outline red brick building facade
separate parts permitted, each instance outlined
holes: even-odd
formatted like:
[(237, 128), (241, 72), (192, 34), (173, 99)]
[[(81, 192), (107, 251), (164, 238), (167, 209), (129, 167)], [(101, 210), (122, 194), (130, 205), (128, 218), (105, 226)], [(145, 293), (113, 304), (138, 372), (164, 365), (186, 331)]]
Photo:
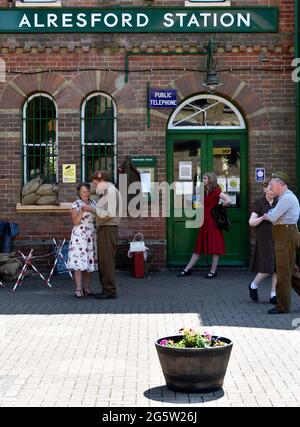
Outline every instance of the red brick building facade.
[[(177, 89), (178, 103), (197, 95), (207, 93), (201, 83), (205, 77), (206, 56), (200, 54), (206, 50), (211, 34), (207, 33), (197, 33), (131, 34), (127, 33), (11, 34), (1, 33), (0, 37), (1, 57), (5, 62), (6, 72), (6, 81), (0, 83), (0, 123), (1, 165), (0, 180), (2, 193), (0, 220), (20, 223), (20, 231), (14, 246), (25, 248), (34, 247), (36, 253), (47, 253), (52, 236), (58, 239), (69, 238), (72, 226), (68, 209), (26, 211), (16, 208), (20, 200), (20, 191), (25, 178), (22, 153), (23, 129), (22, 117), (24, 104), (29, 97), (36, 93), (46, 93), (54, 99), (57, 110), (57, 133), (58, 155), (57, 175), (59, 186), (59, 200), (63, 203), (73, 201), (76, 197), (75, 184), (62, 183), (62, 165), (69, 163), (76, 164), (76, 182), (82, 181), (81, 136), (81, 108), (85, 98), (94, 93), (108, 94), (115, 103), (117, 119), (116, 143), (117, 149), (117, 167), (129, 156), (147, 156), (156, 157), (156, 181), (168, 181), (166, 133), (172, 109), (147, 109), (147, 86)], [(291, 77), (291, 63), (294, 56), (294, 0), (232, 0), (231, 7), (262, 6), (277, 7), (279, 11), (278, 33), (213, 33), (215, 48), (214, 55), (222, 84), (214, 94), (231, 102), (242, 115), (247, 127), (247, 178), (244, 182), (247, 186), (247, 208), (244, 214), (246, 219), (253, 200), (260, 194), (260, 184), (255, 181), (255, 168), (264, 167), (267, 173), (279, 169), (289, 173), (294, 189), (296, 182), (295, 130), (295, 86)], [(148, 246), (152, 249), (151, 268), (162, 269), (168, 265), (167, 248), (168, 235), (166, 217), (151, 218), (123, 219), (120, 229), (120, 241), (119, 266), (126, 264), (127, 241), (138, 231), (142, 232)], [(122, 1), (90, 1), (86, 2), (62, 0), (62, 8), (89, 7), (143, 6), (156, 7), (184, 7), (184, 0)], [(125, 79), (126, 55), (128, 59), (128, 83)], [(0, 8), (8, 7), (8, 0), (0, 0)], [(250, 247), (250, 233), (246, 245)]]

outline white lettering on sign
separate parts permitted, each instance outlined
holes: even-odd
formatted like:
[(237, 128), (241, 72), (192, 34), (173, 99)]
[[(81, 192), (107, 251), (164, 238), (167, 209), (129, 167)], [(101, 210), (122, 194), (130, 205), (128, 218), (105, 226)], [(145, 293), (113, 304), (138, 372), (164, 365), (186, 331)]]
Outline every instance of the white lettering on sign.
[(113, 13), (108, 13), (104, 18), (104, 22), (105, 26), (110, 27), (108, 28), (115, 27), (117, 24), (118, 26), (118, 17)]
[(57, 22), (56, 24), (57, 20), (57, 15), (53, 13), (49, 13), (47, 17), (47, 27), (49, 27), (50, 29), (51, 26), (56, 27), (58, 27)]
[(29, 19), (28, 19), (26, 14), (24, 14), (19, 25), (19, 28), (23, 27), (25, 24), (29, 29), (31, 26), (31, 25), (29, 21)]
[[(79, 13), (63, 13), (59, 14), (51, 12), (42, 15), (35, 13), (30, 17), (25, 12), (21, 18), (18, 27), (26, 29), (31, 28), (84, 28), (89, 27), (101, 30), (102, 27), (113, 28), (117, 27), (124, 28), (144, 28), (149, 25), (150, 19), (146, 13), (123, 13), (119, 14), (110, 12), (97, 13), (97, 12), (89, 14), (81, 12)], [(226, 13), (206, 12), (198, 12), (190, 14), (182, 12), (168, 12), (163, 14), (162, 19), (162, 26), (166, 28), (216, 28), (247, 27), (251, 27), (251, 12)]]
[(101, 22), (101, 15), (103, 14), (99, 13), (92, 13), (91, 16), (91, 27), (95, 28), (93, 27), (95, 27), (95, 23), (97, 22)]
[[(220, 19), (221, 25), (225, 27), (229, 27), (233, 25), (234, 23), (234, 18), (232, 14), (228, 13), (224, 14), (223, 14)], [(229, 19), (228, 21), (227, 19), (228, 17)], [(227, 22), (225, 21), (227, 20)]]
[(167, 100), (161, 99), (158, 100), (154, 99), (153, 101), (153, 98), (150, 102), (150, 106), (153, 107), (161, 106), (168, 107), (177, 107), (176, 100), (172, 100), (166, 99)]
[(244, 24), (247, 28), (251, 26), (251, 15), (249, 12), (245, 13), (239, 12), (235, 15), (231, 13), (225, 13), (218, 15), (217, 13), (201, 12), (197, 14), (193, 13), (189, 17), (187, 13), (165, 13), (163, 25), (168, 28), (174, 27), (175, 21), (181, 28), (194, 26), (197, 27), (201, 27), (205, 28), (210, 26), (215, 27), (222, 26), (220, 27), (228, 28), (236, 25), (240, 27)]
[(132, 15), (128, 13), (124, 13), (123, 15), (122, 13), (122, 27), (129, 26), (127, 27), (132, 27), (131, 21), (132, 19)]
[(247, 12), (246, 17), (241, 13), (240, 12), (237, 16), (237, 26), (240, 27), (243, 22), (245, 26), (250, 27), (251, 24), (251, 20), (250, 13), (248, 13)]
[[(143, 13), (138, 13), (137, 16), (137, 27), (144, 27), (148, 25), (149, 21), (149, 19), (147, 15)], [(143, 20), (144, 18), (144, 22)]]
[(72, 18), (72, 14), (70, 13), (64, 13), (62, 16), (62, 26), (64, 27), (71, 28), (73, 27)]
[(85, 13), (79, 13), (77, 16), (77, 20), (76, 24), (79, 28), (83, 28), (87, 26), (87, 22), (86, 15)]

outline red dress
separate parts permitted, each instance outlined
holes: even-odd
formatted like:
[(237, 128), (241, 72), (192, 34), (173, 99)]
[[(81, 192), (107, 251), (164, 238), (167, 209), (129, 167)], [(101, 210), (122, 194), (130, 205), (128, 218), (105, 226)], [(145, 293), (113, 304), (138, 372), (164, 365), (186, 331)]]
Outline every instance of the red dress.
[(194, 252), (198, 254), (213, 254), (220, 255), (225, 253), (225, 245), (224, 241), (223, 232), (217, 227), (216, 223), (211, 214), (211, 209), (219, 203), (219, 198), (221, 191), (220, 186), (204, 197), (204, 222), (202, 226), (199, 230)]

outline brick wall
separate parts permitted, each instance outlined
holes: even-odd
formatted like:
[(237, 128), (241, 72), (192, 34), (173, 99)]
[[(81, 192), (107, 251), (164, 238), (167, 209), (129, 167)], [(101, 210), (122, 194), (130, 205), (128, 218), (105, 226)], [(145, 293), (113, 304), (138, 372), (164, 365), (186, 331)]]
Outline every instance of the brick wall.
[[(21, 245), (31, 241), (68, 238), (72, 227), (69, 214), (15, 213), (22, 182), (22, 118), (22, 107), (26, 98), (35, 91), (44, 91), (53, 95), (58, 106), (60, 200), (70, 202), (76, 198), (75, 184), (61, 184), (61, 173), (62, 163), (77, 163), (77, 180), (80, 181), (80, 106), (85, 96), (98, 90), (111, 94), (116, 102), (118, 113), (118, 164), (122, 163), (126, 155), (142, 155), (157, 156), (157, 178), (161, 181), (166, 181), (166, 162), (165, 131), (170, 110), (151, 111), (151, 128), (147, 129), (146, 89), (148, 81), (154, 87), (177, 87), (181, 100), (203, 91), (201, 84), (205, 74), (192, 70), (205, 69), (206, 56), (200, 55), (160, 56), (150, 55), (151, 52), (204, 52), (209, 40), (210, 34), (151, 34), (146, 37), (141, 34), (95, 34), (11, 35), (0, 34), (0, 56), (5, 60), (7, 70), (17, 71), (7, 75), (7, 81), (0, 84), (0, 158), (1, 162), (0, 183), (3, 196), (0, 200), (1, 219), (18, 222), (22, 230), (16, 241)], [(291, 71), (279, 71), (280, 67), (289, 69), (293, 56), (293, 1), (242, 1), (245, 6), (266, 5), (280, 7), (280, 31), (276, 34), (215, 34), (214, 39), (217, 47), (216, 56), (219, 69), (250, 67), (267, 68), (271, 71), (234, 70), (219, 73), (224, 84), (217, 94), (232, 100), (244, 115), (249, 127), (249, 207), (260, 192), (260, 186), (254, 182), (254, 168), (261, 166), (267, 170), (280, 169), (287, 171), (292, 178), (292, 188), (295, 184), (295, 142), (294, 85), (291, 79)], [(164, 267), (166, 256), (165, 252), (166, 230), (164, 218), (138, 220), (124, 219), (120, 232), (120, 254), (128, 249), (126, 242), (137, 231), (141, 231), (153, 247), (152, 265), (155, 269)], [(64, 6), (86, 6), (146, 5), (144, 1), (104, 2), (94, 1), (84, 2), (74, 1), (62, 1)], [(124, 76), (126, 52), (134, 52), (140, 55), (129, 56), (129, 69), (137, 71), (129, 73), (129, 82), (120, 86), (120, 76)], [(154, 1), (155, 6), (183, 6), (184, 1)], [(70, 70), (84, 67), (116, 70), (98, 72), (94, 71), (80, 72)], [(42, 70), (57, 70), (50, 73), (25, 75), (20, 72)], [(262, 52), (270, 61), (262, 64), (258, 58)], [(164, 71), (142, 71), (161, 67)], [(7, 3), (0, 0), (0, 7), (6, 7)], [(232, 1), (232, 6), (238, 6), (241, 2)]]

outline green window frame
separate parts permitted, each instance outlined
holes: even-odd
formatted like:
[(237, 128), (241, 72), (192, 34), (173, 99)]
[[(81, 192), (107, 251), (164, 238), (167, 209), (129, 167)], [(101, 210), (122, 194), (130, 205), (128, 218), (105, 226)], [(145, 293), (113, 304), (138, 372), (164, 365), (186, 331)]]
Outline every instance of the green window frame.
[(57, 182), (57, 161), (58, 157), (57, 148), (57, 108), (56, 103), (53, 97), (45, 93), (35, 93), (26, 100), (23, 107), (23, 148), (22, 152), (23, 160), (23, 183), (27, 182), (31, 179), (40, 176), (45, 183), (52, 183)]
[(95, 92), (86, 97), (82, 105), (81, 112), (81, 161), (82, 181), (90, 182), (92, 173), (96, 170), (107, 170), (111, 175), (112, 182), (116, 182), (117, 172), (117, 144), (116, 142), (117, 128), (116, 105), (113, 99), (108, 94), (100, 92)]

